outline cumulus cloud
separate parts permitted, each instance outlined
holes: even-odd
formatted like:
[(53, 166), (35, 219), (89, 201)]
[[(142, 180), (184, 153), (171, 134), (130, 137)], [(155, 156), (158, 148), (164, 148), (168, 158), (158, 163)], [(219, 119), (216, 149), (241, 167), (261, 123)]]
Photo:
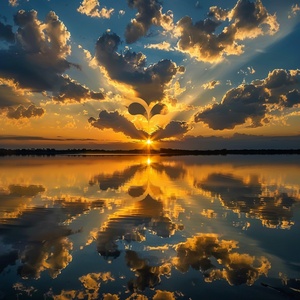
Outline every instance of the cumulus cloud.
[(153, 101), (161, 101), (165, 96), (165, 90), (168, 86), (176, 74), (184, 72), (184, 67), (178, 66), (170, 60), (166, 59), (147, 67), (146, 64), (146, 56), (140, 52), (138, 53), (127, 50), (120, 55), (117, 51), (121, 42), (120, 37), (113, 33), (109, 33), (105, 32), (98, 40), (96, 44), (96, 51), (95, 58), (98, 64), (106, 69), (108, 76), (113, 80), (130, 85), (131, 85), (139, 97), (146, 101), (148, 105)]
[(186, 240), (188, 241), (176, 245), (177, 257), (173, 259), (173, 265), (182, 272), (187, 272), (190, 266), (191, 267), (196, 270), (203, 272), (206, 282), (223, 279), (227, 281), (231, 285), (240, 285), (242, 284), (253, 285), (256, 280), (262, 275), (266, 275), (271, 267), (270, 262), (264, 257), (256, 258), (247, 254), (241, 254), (234, 251), (238, 246), (238, 242), (231, 240), (220, 240), (218, 234), (202, 234)]
[(275, 110), (279, 112), (286, 108), (297, 108), (300, 104), (300, 85), (299, 80), (300, 70), (291, 70), (275, 69), (269, 73), (265, 79), (252, 81), (252, 84), (243, 84), (228, 91), (223, 97), (221, 103), (216, 103), (200, 112), (197, 113), (194, 118), (195, 122), (204, 122), (211, 128), (217, 130), (232, 129), (236, 126), (251, 121), (250, 127), (256, 127), (263, 126), (269, 122), (268, 116), (270, 112)]
[(163, 27), (166, 30), (171, 30), (173, 26), (173, 15), (171, 11), (169, 11), (165, 14), (162, 13), (162, 7), (161, 3), (157, 0), (151, 0), (147, 1), (141, 0), (127, 0), (129, 7), (139, 10), (134, 19), (131, 20), (131, 23), (128, 24), (126, 29), (125, 34), (126, 43), (130, 44), (135, 42), (142, 37), (147, 35), (149, 30), (152, 25), (159, 26)]
[(98, 0), (83, 0), (80, 6), (80, 7), (76, 10), (82, 14), (84, 14), (91, 17), (104, 18), (109, 19), (114, 11), (114, 9), (112, 8), (108, 9), (105, 7), (104, 7), (100, 9), (100, 4)]
[(83, 276), (79, 277), (79, 280), (82, 284), (85, 289), (86, 296), (88, 296), (88, 299), (97, 299), (99, 296), (99, 290), (102, 282), (114, 281), (114, 278), (112, 277), (110, 272), (105, 272), (107, 273), (89, 273)]
[[(0, 30), (2, 38), (5, 36), (6, 41), (10, 43), (8, 48), (0, 49), (0, 77), (5, 78), (14, 79), (18, 84), (20, 88), (26, 89), (32, 92), (39, 92), (48, 91), (54, 94), (57, 99), (62, 100), (66, 99), (65, 92), (67, 89), (70, 94), (73, 88), (78, 89), (79, 83), (75, 84), (68, 76), (64, 76), (64, 72), (73, 66), (79, 69), (79, 66), (70, 62), (66, 58), (71, 54), (70, 37), (70, 33), (64, 24), (53, 11), (49, 12), (46, 17), (44, 22), (38, 20), (36, 11), (32, 10), (27, 12), (23, 10), (19, 10), (14, 16), (14, 22), (17, 29), (13, 40), (9, 27), (0, 26)], [(71, 100), (75, 101), (85, 100), (77, 97)], [(86, 90), (83, 97), (90, 96)]]
[(19, 267), (18, 271), (19, 275), (23, 278), (39, 278), (42, 271), (47, 270), (52, 278), (56, 278), (60, 273), (62, 269), (66, 268), (71, 261), (72, 257), (70, 253), (73, 247), (73, 243), (66, 237), (61, 236), (55, 237), (46, 241), (38, 241), (32, 245), (29, 243), (21, 255), (21, 261), (23, 264)]
[[(64, 226), (57, 224), (58, 218), (62, 218), (61, 211), (56, 210), (48, 211), (41, 208), (35, 208), (29, 209), (24, 207), (21, 214), (11, 219), (11, 225), (3, 230), (3, 243), (9, 245), (18, 251), (20, 262), (18, 268), (18, 274), (23, 278), (39, 278), (42, 272), (47, 270), (52, 278), (57, 278), (62, 269), (66, 268), (72, 259), (71, 252), (73, 244), (67, 237), (73, 232)], [(28, 185), (30, 186), (10, 186), (9, 196), (14, 203), (18, 198), (18, 202), (24, 204), (24, 199), (31, 198), (45, 190), (42, 186)], [(19, 238), (16, 240), (16, 235)]]
[(110, 112), (104, 110), (99, 113), (99, 117), (98, 119), (92, 118), (89, 119), (89, 122), (92, 126), (97, 128), (101, 130), (107, 129), (111, 129), (116, 132), (120, 132), (131, 138), (136, 139), (145, 139), (148, 135), (147, 133), (142, 130), (138, 130), (132, 122), (127, 119), (127, 118), (120, 114), (119, 113), (118, 111)]
[[(216, 6), (211, 7), (207, 19), (198, 21), (195, 24), (190, 16), (186, 16), (179, 20), (175, 27), (175, 33), (179, 38), (177, 49), (186, 53), (200, 61), (212, 63), (219, 62), (229, 55), (239, 55), (243, 53), (244, 45), (239, 42), (249, 38), (253, 39), (261, 35), (267, 34), (272, 35), (278, 31), (279, 25), (276, 19), (276, 15), (270, 15), (262, 4), (260, 0), (253, 3), (247, 0), (239, 0), (234, 8), (230, 10), (225, 10)], [(223, 28), (219, 34), (217, 30), (225, 21), (230, 23)]]
[(219, 86), (220, 82), (221, 81), (213, 80), (211, 81), (210, 81), (206, 83), (205, 83), (201, 86), (205, 89), (214, 89), (218, 84)]
[(7, 117), (11, 119), (29, 118), (34, 117), (40, 117), (45, 113), (44, 109), (40, 107), (36, 107), (35, 105), (31, 105), (27, 107), (27, 108), (21, 105), (16, 108), (16, 109), (12, 107), (9, 108), (7, 113)]
[[(36, 107), (35, 105), (30, 103), (26, 96), (26, 90), (19, 88), (18, 84), (12, 80), (7, 79), (3, 78), (0, 78), (0, 110), (3, 110), (8, 118), (13, 119), (27, 118), (36, 117), (41, 117), (45, 113), (44, 109), (40, 107)], [(27, 104), (27, 107), (23, 106)]]

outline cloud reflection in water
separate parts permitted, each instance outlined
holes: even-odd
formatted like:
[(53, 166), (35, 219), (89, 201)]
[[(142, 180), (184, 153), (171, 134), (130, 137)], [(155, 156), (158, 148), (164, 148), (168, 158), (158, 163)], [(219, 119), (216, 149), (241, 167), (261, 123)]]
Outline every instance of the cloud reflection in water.
[[(191, 162), (188, 158), (174, 157), (152, 157), (149, 164), (147, 157), (108, 157), (30, 158), (25, 165), (8, 159), (0, 166), (0, 245), (3, 250), (0, 255), (0, 274), (8, 283), (7, 288), (0, 288), (1, 293), (12, 296), (18, 293), (26, 299), (29, 295), (54, 299), (99, 299), (162, 299), (184, 299), (188, 297), (195, 299), (200, 296), (199, 291), (203, 288), (213, 294), (217, 292), (214, 288), (218, 282), (223, 282), (224, 296), (230, 298), (232, 291), (224, 286), (260, 286), (259, 295), (272, 300), (272, 291), (283, 288), (297, 294), (297, 282), (292, 269), (298, 262), (290, 262), (291, 268), (285, 264), (289, 259), (281, 254), (274, 260), (274, 249), (261, 245), (263, 231), (252, 231), (259, 226), (272, 233), (273, 239), (293, 236), (298, 225), (298, 216), (300, 181), (292, 174), (299, 174), (299, 167), (295, 164), (244, 165), (238, 162), (218, 161), (209, 162), (205, 157)], [(178, 285), (178, 280), (193, 281), (194, 276), (200, 277), (195, 287)], [(300, 247), (294, 239), (288, 238), (284, 241), (296, 251)], [(247, 232), (233, 226), (233, 218), (247, 226)], [(278, 268), (286, 277), (285, 285), (279, 276)], [(47, 281), (47, 290), (41, 283)], [(59, 282), (66, 282), (64, 289)], [(274, 228), (290, 230), (274, 231)]]

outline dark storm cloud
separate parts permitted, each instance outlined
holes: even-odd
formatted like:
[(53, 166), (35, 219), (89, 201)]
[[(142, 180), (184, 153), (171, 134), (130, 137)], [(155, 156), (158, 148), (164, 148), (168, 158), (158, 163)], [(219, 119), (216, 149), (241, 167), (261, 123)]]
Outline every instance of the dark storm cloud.
[(6, 41), (10, 43), (13, 43), (15, 39), (15, 36), (12, 30), (12, 26), (11, 25), (7, 25), (3, 24), (0, 20), (0, 41), (2, 40)]
[[(239, 0), (236, 5), (232, 10), (225, 10), (216, 6), (211, 7), (207, 19), (198, 21), (194, 24), (192, 18), (187, 15), (178, 21), (175, 28), (175, 32), (179, 38), (178, 45), (178, 50), (187, 53), (198, 60), (212, 63), (221, 61), (225, 57), (229, 55), (239, 55), (243, 53), (244, 44), (239, 44), (240, 41), (266, 34), (273, 34), (277, 32), (279, 27), (276, 19), (276, 15), (269, 15), (261, 1), (251, 2), (247, 0)], [(221, 26), (227, 19), (230, 25), (224, 27), (219, 34), (216, 29)]]
[[(81, 87), (85, 92), (81, 93), (82, 99), (76, 93), (81, 85), (73, 81), (67, 76), (63, 76), (64, 72), (72, 67), (80, 68), (79, 66), (66, 60), (67, 56), (71, 54), (70, 38), (70, 34), (63, 22), (59, 20), (58, 16), (52, 11), (47, 14), (44, 22), (38, 21), (37, 12), (33, 10), (27, 12), (23, 10), (19, 10), (14, 16), (14, 20), (15, 24), (18, 28), (15, 34), (15, 44), (12, 37), (6, 33), (6, 40), (11, 42), (9, 48), (0, 49), (0, 77), (5, 78), (13, 79), (19, 84), (19, 88), (24, 88), (28, 89), (32, 92), (37, 92), (48, 91), (53, 93), (58, 101), (72, 98), (72, 100), (79, 101), (92, 97), (91, 93), (85, 87)], [(10, 28), (1, 26), (0, 30), (8, 32)]]
[(170, 60), (166, 59), (152, 65), (146, 67), (146, 56), (140, 52), (138, 53), (127, 50), (121, 54), (117, 52), (118, 48), (121, 43), (120, 37), (113, 33), (104, 33), (98, 40), (96, 44), (96, 50), (95, 57), (99, 65), (105, 68), (110, 78), (119, 82), (131, 85), (136, 92), (138, 96), (144, 100), (149, 104), (153, 101), (159, 101), (163, 99), (165, 95), (165, 89), (176, 74), (184, 72), (184, 67), (179, 67)]
[(299, 80), (300, 70), (292, 70), (288, 71), (281, 69), (276, 69), (269, 73), (268, 77), (263, 80), (258, 80), (254, 81), (250, 84), (243, 84), (228, 91), (224, 96), (221, 103), (217, 103), (206, 109), (196, 114), (194, 118), (195, 122), (204, 122), (211, 128), (216, 130), (231, 129), (238, 125), (245, 124), (249, 119), (251, 122), (250, 127), (258, 127), (268, 123), (268, 113), (275, 109), (279, 111), (287, 107), (296, 107), (300, 105), (299, 89), (300, 89)]
[(127, 0), (129, 7), (137, 9), (138, 11), (135, 18), (130, 21), (132, 22), (128, 24), (125, 33), (126, 43), (130, 44), (136, 42), (140, 38), (147, 35), (148, 31), (152, 25), (160, 26), (167, 30), (172, 28), (173, 22), (173, 17), (172, 12), (168, 11), (167, 15), (162, 13), (162, 6), (160, 2), (156, 0), (146, 0), (148, 1), (140, 0)]
[(106, 129), (111, 129), (116, 132), (120, 132), (127, 136), (128, 137), (136, 139), (145, 139), (148, 135), (147, 133), (142, 130), (138, 130), (132, 122), (127, 119), (116, 111), (112, 112), (104, 111), (106, 110), (99, 112), (99, 117), (98, 119), (92, 118), (89, 119), (89, 122), (92, 126), (97, 128), (101, 130)]
[(31, 105), (27, 107), (27, 108), (21, 105), (16, 108), (16, 109), (12, 107), (9, 108), (7, 113), (7, 117), (11, 119), (29, 118), (34, 117), (40, 117), (45, 113), (44, 109), (40, 107), (36, 107), (35, 105)]

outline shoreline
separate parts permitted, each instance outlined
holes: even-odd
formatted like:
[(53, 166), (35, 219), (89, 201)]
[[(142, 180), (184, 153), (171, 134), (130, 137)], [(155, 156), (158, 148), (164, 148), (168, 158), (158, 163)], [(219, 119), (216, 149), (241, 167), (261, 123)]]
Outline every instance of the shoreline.
[(40, 149), (0, 149), (0, 157), (11, 156), (57, 156), (61, 155), (76, 156), (78, 155), (83, 156), (102, 156), (129, 155), (149, 155), (172, 156), (190, 156), (188, 155), (197, 156), (208, 156), (213, 155), (217, 156), (219, 155), (223, 156), (228, 155), (300, 155), (300, 149), (227, 149), (205, 150), (187, 150), (166, 148), (162, 148), (158, 150), (150, 150), (152, 151), (135, 149), (131, 150), (123, 150), (83, 149), (70, 149), (62, 150), (46, 148), (42, 148)]

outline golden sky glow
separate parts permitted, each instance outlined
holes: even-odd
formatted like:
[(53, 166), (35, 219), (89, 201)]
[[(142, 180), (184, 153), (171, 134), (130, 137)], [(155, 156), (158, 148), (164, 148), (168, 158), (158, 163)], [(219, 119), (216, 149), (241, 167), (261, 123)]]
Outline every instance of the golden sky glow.
[(76, 2), (44, 0), (38, 1), (2, 1), (0, 26), (0, 145), (5, 148), (34, 147), (75, 148), (140, 149), (149, 135), (158, 148), (215, 149), (226, 148), (295, 148), (299, 144), (300, 124), (299, 117), (300, 97), (298, 53), (300, 14), (297, 4), (292, 1), (279, 1), (272, 3), (265, 1), (230, 0), (225, 3), (218, 3), (212, 0), (202, 3), (195, 1), (184, 4), (168, 0), (162, 3), (158, 0), (129, 2), (123, 1), (103, 4), (96, 0), (87, 0)]

